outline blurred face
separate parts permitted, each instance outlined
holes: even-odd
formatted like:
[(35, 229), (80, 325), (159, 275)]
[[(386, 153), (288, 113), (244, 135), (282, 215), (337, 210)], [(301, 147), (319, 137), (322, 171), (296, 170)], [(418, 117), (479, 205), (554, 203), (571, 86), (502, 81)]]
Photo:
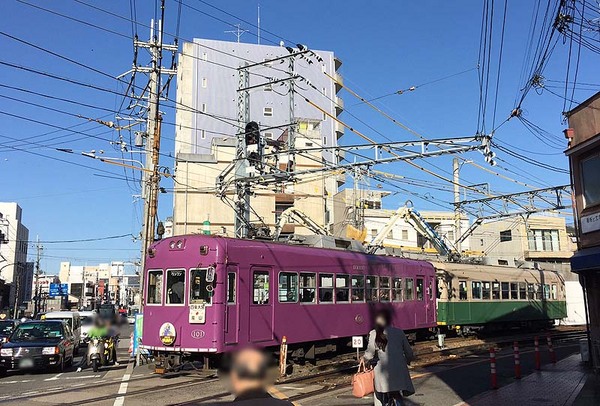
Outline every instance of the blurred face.
[(375, 324), (382, 327), (386, 327), (387, 325), (387, 323), (385, 317), (382, 315), (378, 315), (375, 320)]
[(232, 367), (230, 375), (230, 382), (232, 391), (236, 396), (249, 390), (263, 388), (265, 383), (263, 378), (259, 372), (262, 366), (265, 362), (265, 355), (259, 351), (251, 349), (247, 350), (243, 350), (236, 355)]

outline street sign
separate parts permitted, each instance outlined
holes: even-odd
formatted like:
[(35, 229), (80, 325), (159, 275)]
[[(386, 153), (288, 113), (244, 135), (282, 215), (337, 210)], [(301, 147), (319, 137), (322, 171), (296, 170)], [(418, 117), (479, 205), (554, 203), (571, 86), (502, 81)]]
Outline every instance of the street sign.
[(59, 296), (68, 296), (69, 292), (68, 284), (65, 284), (51, 283), (50, 282), (48, 295), (52, 298)]
[(363, 348), (364, 345), (363, 340), (363, 336), (353, 336), (352, 339), (352, 348), (356, 348), (359, 349)]

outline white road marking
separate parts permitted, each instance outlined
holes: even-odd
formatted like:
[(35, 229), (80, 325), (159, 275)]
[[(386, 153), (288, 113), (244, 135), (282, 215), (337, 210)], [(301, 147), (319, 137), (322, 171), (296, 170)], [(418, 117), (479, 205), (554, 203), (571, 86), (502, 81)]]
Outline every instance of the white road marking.
[[(120, 386), (118, 392), (119, 395), (124, 395), (127, 393), (128, 383), (127, 383), (129, 380), (131, 376), (132, 375), (127, 373), (123, 375)], [(123, 406), (124, 404), (125, 397), (124, 396), (120, 396), (115, 399), (113, 406)]]
[(63, 373), (60, 373), (56, 375), (55, 376), (50, 378), (44, 379), (44, 381), (51, 381), (58, 380), (61, 375), (63, 375)]
[(75, 380), (84, 379), (97, 378), (103, 376), (101, 375), (87, 375), (83, 376), (75, 376), (67, 377), (64, 379), (68, 379)]
[(22, 396), (28, 396), (33, 395), (38, 393), (38, 391), (32, 391), (28, 392), (25, 392), (19, 395)]

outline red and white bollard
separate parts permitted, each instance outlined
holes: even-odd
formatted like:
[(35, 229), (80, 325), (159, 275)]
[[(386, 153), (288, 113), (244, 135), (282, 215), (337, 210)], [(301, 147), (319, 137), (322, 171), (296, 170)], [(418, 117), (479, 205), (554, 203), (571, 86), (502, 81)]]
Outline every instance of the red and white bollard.
[(130, 336), (130, 341), (129, 345), (128, 352), (132, 358), (133, 355), (134, 357), (133, 350), (133, 343), (134, 345), (133, 333), (131, 333)]
[(518, 342), (514, 340), (513, 346), (514, 354), (515, 374), (515, 378), (517, 379), (521, 379), (521, 371), (520, 358)]
[(492, 346), (490, 349), (490, 359), (491, 379), (491, 383), (492, 389), (497, 389), (498, 387), (497, 381), (496, 362), (496, 357), (495, 350)]
[(551, 362), (555, 364), (556, 362), (556, 355), (553, 346), (552, 342), (551, 337), (549, 334), (547, 337), (548, 351), (549, 349), (550, 358)]
[(539, 338), (536, 336), (534, 340), (535, 361), (535, 368), (536, 370), (540, 370), (541, 368), (541, 359), (539, 345)]

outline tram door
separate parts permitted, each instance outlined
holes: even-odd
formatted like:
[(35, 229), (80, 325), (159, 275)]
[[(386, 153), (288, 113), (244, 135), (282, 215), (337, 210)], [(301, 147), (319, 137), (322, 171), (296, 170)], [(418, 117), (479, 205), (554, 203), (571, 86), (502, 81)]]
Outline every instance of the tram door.
[(226, 299), (225, 340), (225, 344), (236, 344), (239, 339), (239, 307), (238, 286), (238, 266), (229, 265), (227, 268), (227, 295)]
[(269, 341), (273, 339), (273, 319), (274, 315), (272, 285), (273, 270), (270, 268), (261, 267), (251, 268), (251, 275), (252, 279), (249, 310), (249, 334), (250, 342), (258, 342)]
[(436, 301), (437, 297), (436, 292), (437, 292), (436, 281), (434, 276), (427, 276), (425, 281), (426, 285), (426, 317), (427, 323), (436, 323)]
[(427, 293), (425, 287), (425, 275), (416, 275), (416, 284), (415, 288), (416, 292), (416, 298), (419, 305), (417, 312), (417, 325), (424, 325), (428, 319), (427, 315), (429, 302)]

